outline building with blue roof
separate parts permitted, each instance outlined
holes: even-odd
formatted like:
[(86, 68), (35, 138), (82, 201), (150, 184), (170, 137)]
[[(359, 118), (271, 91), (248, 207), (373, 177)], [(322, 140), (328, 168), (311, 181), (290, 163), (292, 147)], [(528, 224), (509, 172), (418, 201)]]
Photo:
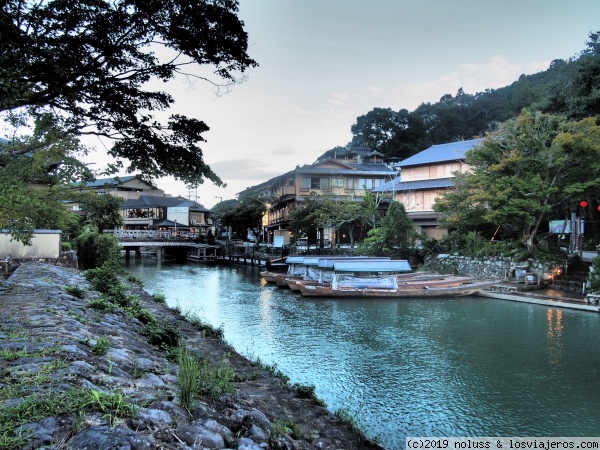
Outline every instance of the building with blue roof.
[(469, 167), (465, 160), (467, 152), (478, 145), (483, 139), (473, 139), (465, 141), (434, 145), (394, 165), (400, 171), (400, 175), (394, 179), (374, 189), (374, 193), (383, 194), (396, 201), (403, 203), (408, 214), (415, 224), (418, 232), (433, 238), (439, 239), (448, 233), (447, 229), (439, 227), (438, 220), (441, 215), (433, 210), (434, 203), (443, 193), (454, 187), (455, 173), (460, 173), (468, 171)]

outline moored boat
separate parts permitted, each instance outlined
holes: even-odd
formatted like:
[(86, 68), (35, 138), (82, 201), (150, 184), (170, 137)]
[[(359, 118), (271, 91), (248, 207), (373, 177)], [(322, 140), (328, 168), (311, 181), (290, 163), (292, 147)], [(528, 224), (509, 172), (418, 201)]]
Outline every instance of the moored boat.
[(482, 281), (478, 282), (471, 282), (455, 285), (448, 285), (437, 287), (424, 286), (418, 287), (414, 286), (410, 286), (400, 289), (389, 289), (368, 287), (364, 288), (350, 287), (334, 289), (330, 286), (322, 285), (300, 285), (300, 290), (303, 296), (312, 297), (342, 297), (365, 298), (427, 298), (450, 297), (472, 295), (492, 285), (493, 281)]
[(333, 266), (333, 273), (331, 283), (327, 284), (323, 283), (318, 284), (297, 282), (297, 286), (303, 296), (344, 297), (425, 297), (467, 295), (475, 292), (492, 283), (474, 283), (474, 278), (448, 276), (436, 274), (412, 273), (408, 262), (403, 260), (390, 260), (388, 261), (368, 261), (354, 262), (334, 261)]
[(281, 286), (287, 285), (293, 291), (299, 291), (297, 284), (301, 283), (306, 284), (312, 284), (327, 283), (331, 282), (333, 265), (334, 261), (342, 261), (346, 263), (372, 261), (390, 261), (389, 257), (348, 256), (347, 256), (307, 256), (302, 258), (302, 262), (297, 264), (302, 268), (296, 271), (296, 275), (292, 275), (277, 284)]
[(261, 277), (268, 283), (275, 283), (279, 286), (283, 287), (282, 282), (288, 277), (301, 276), (305, 270), (299, 267), (302, 263), (305, 257), (290, 256), (286, 258), (285, 262), (287, 266), (287, 272), (277, 272), (270, 270), (260, 272)]
[(217, 259), (217, 251), (219, 247), (211, 245), (198, 243), (200, 244), (194, 244), (189, 246), (187, 254), (187, 260), (195, 262), (206, 263), (216, 263)]

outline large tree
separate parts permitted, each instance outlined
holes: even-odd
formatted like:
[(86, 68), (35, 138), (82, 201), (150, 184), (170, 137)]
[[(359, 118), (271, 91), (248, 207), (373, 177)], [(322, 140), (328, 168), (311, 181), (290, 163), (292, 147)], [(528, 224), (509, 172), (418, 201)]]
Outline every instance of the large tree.
[[(95, 134), (113, 142), (107, 153), (119, 160), (129, 160), (128, 172), (138, 171), (149, 178), (171, 175), (193, 186), (207, 178), (219, 185), (221, 181), (205, 162), (198, 144), (204, 140), (202, 136), (209, 128), (204, 122), (195, 118), (174, 114), (164, 121), (155, 115), (169, 109), (175, 100), (169, 93), (151, 89), (157, 81), (167, 82), (178, 75), (205, 80), (217, 87), (224, 87), (236, 82), (246, 69), (257, 64), (247, 54), (247, 35), (237, 15), (238, 3), (234, 0), (175, 0), (167, 1), (145, 0), (3, 0), (0, 15), (0, 113), (25, 112), (33, 116), (49, 112), (65, 136)], [(213, 67), (213, 74), (200, 70), (202, 66)]]
[(87, 167), (78, 160), (78, 153), (81, 149), (79, 142), (74, 136), (65, 136), (61, 131), (56, 129), (49, 115), (41, 115), (36, 118), (33, 134), (0, 141), (0, 197), (2, 201), (0, 208), (0, 229), (9, 230), (15, 239), (28, 244), (31, 240), (33, 230), (37, 228), (63, 229), (76, 220), (76, 216), (69, 212), (65, 202), (73, 199), (73, 192), (69, 187), (77, 180), (91, 180), (91, 173)]
[(356, 123), (351, 126), (351, 131), (353, 135), (351, 146), (363, 146), (379, 151), (388, 157), (406, 158), (430, 145), (430, 141), (426, 135), (426, 131), (420, 118), (404, 109), (395, 112), (390, 108), (374, 108), (373, 110), (357, 118)]
[(503, 123), (483, 140), (481, 144), (467, 153), (467, 161), (471, 169), (469, 173), (457, 175), (454, 191), (437, 200), (434, 209), (445, 214), (443, 223), (450, 228), (467, 230), (486, 225), (516, 231), (531, 254), (535, 254), (537, 236), (543, 224), (550, 219), (569, 218), (569, 211), (576, 211), (578, 202), (583, 198), (597, 200), (600, 186), (600, 128), (592, 118), (575, 122), (569, 121), (560, 116), (524, 111), (517, 118)]
[(380, 227), (370, 230), (367, 237), (359, 246), (358, 253), (361, 254), (377, 256), (388, 255), (404, 255), (413, 245), (416, 237), (416, 233), (413, 223), (405, 209), (404, 205), (396, 201), (392, 201), (384, 217), (382, 218)]
[(571, 116), (578, 118), (594, 116), (600, 117), (600, 31), (589, 33), (589, 40), (587, 43), (587, 47), (582, 53), (577, 63), (573, 81), (574, 91), (571, 101)]

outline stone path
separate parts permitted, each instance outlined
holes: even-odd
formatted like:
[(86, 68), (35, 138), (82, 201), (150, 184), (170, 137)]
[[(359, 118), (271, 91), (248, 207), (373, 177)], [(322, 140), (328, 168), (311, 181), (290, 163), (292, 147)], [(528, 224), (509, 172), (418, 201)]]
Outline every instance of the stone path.
[[(239, 355), (217, 337), (210, 337), (194, 323), (184, 319), (179, 313), (156, 301), (139, 287), (131, 285), (131, 293), (142, 298), (142, 305), (162, 323), (177, 329), (189, 347), (197, 350), (215, 367), (225, 364), (233, 369), (237, 392), (196, 401), (189, 411), (181, 407), (177, 375), (180, 369), (165, 352), (152, 346), (140, 332), (144, 324), (121, 310), (103, 311), (90, 307), (90, 302), (100, 298), (78, 271), (39, 263), (22, 264), (0, 288), (0, 449), (206, 449), (258, 450), (263, 449), (382, 449), (323, 407), (316, 405), (269, 370)], [(81, 288), (84, 298), (74, 296), (68, 287)]]

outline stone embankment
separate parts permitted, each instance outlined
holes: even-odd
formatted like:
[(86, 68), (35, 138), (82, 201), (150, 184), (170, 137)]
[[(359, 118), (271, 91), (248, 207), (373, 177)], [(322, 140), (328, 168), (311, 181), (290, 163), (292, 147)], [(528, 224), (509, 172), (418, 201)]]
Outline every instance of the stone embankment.
[(355, 428), (306, 396), (300, 386), (292, 387), (275, 370), (240, 356), (215, 333), (202, 328), (197, 321), (187, 320), (177, 311), (167, 307), (134, 284), (129, 284), (130, 294), (138, 296), (146, 316), (155, 318), (155, 329), (176, 330), (179, 341), (200, 357), (215, 374), (232, 372), (233, 391), (215, 389), (211, 395), (192, 400), (185, 409), (181, 397), (183, 380), (173, 347), (161, 349), (149, 342), (148, 324), (126, 309), (108, 306), (78, 271), (40, 263), (30, 263), (21, 265), (0, 287), (0, 448), (5, 449), (226, 449), (249, 450), (272, 449), (382, 449), (378, 445), (368, 440)]

